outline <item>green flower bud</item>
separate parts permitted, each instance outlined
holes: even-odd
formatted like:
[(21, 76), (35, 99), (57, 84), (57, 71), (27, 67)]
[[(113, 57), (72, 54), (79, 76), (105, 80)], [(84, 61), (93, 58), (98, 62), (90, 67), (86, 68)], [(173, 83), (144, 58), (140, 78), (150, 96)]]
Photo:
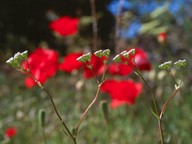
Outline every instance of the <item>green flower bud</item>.
[(21, 65), (23, 61), (27, 59), (28, 55), (28, 53), (29, 52), (25, 51), (22, 53), (19, 52), (14, 55), (14, 57), (12, 57), (6, 61), (7, 64), (14, 68), (19, 69), (21, 68)]
[(94, 53), (95, 55), (96, 56), (101, 58), (103, 54), (103, 51), (101, 50), (99, 50)]
[(128, 55), (129, 54), (135, 55), (136, 50), (134, 49), (132, 49), (128, 51)]
[(6, 61), (7, 64), (14, 68), (19, 69), (20, 69), (21, 65), (19, 62), (12, 57), (10, 58)]
[(121, 62), (120, 54), (116, 55), (113, 59), (113, 61), (117, 62)]
[(103, 55), (107, 57), (108, 58), (110, 54), (110, 50), (108, 49), (107, 49), (103, 51)]
[(109, 110), (107, 101), (101, 101), (100, 104), (101, 111), (106, 121), (109, 121)]
[(25, 61), (28, 57), (28, 51), (27, 50), (23, 52), (22, 51), (21, 55), (24, 59)]
[(86, 54), (84, 54), (76, 59), (76, 60), (80, 62), (85, 63), (88, 61), (91, 61), (91, 53), (90, 52)]
[(129, 58), (129, 54), (130, 53), (126, 52), (122, 54), (124, 55), (123, 56), (128, 59)]
[(88, 53), (83, 55), (84, 59), (87, 61), (91, 61), (91, 53), (90, 52)]
[(45, 125), (45, 110), (41, 109), (40, 108), (38, 115), (38, 120), (41, 127), (44, 127)]
[(123, 51), (119, 54), (122, 55), (128, 51)]
[(187, 64), (187, 61), (185, 60), (179, 60), (174, 63), (174, 64), (177, 68), (182, 69), (186, 68)]
[(167, 70), (170, 69), (171, 65), (172, 65), (172, 61), (167, 61), (169, 62), (165, 62), (160, 65), (159, 64), (159, 68), (163, 70)]

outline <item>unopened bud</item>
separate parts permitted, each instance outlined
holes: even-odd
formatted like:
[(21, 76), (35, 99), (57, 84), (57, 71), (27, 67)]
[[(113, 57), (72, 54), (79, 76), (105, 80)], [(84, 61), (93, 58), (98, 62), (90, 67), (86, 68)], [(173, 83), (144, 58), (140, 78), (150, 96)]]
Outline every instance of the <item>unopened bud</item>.
[(41, 109), (40, 108), (38, 115), (38, 120), (41, 127), (44, 127), (45, 125), (45, 110)]
[(20, 69), (23, 61), (27, 59), (28, 55), (28, 53), (29, 52), (25, 51), (22, 53), (19, 52), (14, 55), (14, 57), (12, 57), (6, 61), (6, 63), (14, 68), (19, 69)]
[(163, 70), (167, 70), (170, 69), (171, 65), (172, 65), (172, 61), (167, 61), (169, 62), (165, 62), (160, 65), (159, 64), (159, 68)]
[(187, 65), (187, 61), (185, 60), (179, 60), (174, 63), (174, 64), (177, 68), (182, 69), (184, 69)]
[(107, 57), (108, 58), (110, 54), (110, 50), (108, 49), (107, 49), (103, 51), (103, 55)]
[(95, 55), (96, 56), (101, 58), (103, 53), (102, 52), (104, 51), (101, 50), (99, 50), (94, 53)]
[(113, 58), (113, 61), (117, 62), (121, 62), (121, 59), (119, 54), (117, 55)]
[(86, 54), (84, 54), (76, 59), (76, 60), (80, 62), (85, 63), (88, 61), (91, 61), (91, 53), (90, 52)]

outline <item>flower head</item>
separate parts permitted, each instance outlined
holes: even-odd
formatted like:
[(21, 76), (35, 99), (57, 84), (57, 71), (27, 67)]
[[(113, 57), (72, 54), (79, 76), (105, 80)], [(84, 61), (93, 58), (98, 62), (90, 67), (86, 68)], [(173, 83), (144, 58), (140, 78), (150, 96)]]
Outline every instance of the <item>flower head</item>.
[(27, 59), (28, 55), (28, 51), (25, 51), (21, 53), (19, 52), (18, 52), (12, 57), (7, 60), (6, 63), (14, 68), (18, 69), (22, 69), (22, 62)]
[(64, 57), (63, 62), (59, 65), (59, 69), (69, 73), (71, 73), (71, 72), (80, 68), (83, 66), (83, 63), (80, 62), (76, 60), (77, 58), (83, 55), (83, 53), (79, 52), (75, 53), (72, 53), (68, 54)]
[(134, 104), (136, 99), (141, 92), (142, 90), (142, 84), (140, 83), (135, 83), (131, 80), (106, 80), (102, 85), (101, 87), (101, 91), (108, 93), (111, 98), (111, 107), (113, 108), (117, 108), (117, 107), (122, 105), (125, 104), (133, 105)]
[(49, 26), (50, 28), (50, 29), (59, 34), (62, 36), (69, 36), (77, 33), (78, 29), (78, 27), (79, 19), (77, 18), (72, 18), (68, 16), (65, 16), (61, 17), (51, 22)]
[(123, 75), (127, 75), (132, 72), (133, 69), (131, 68), (137, 68), (142, 71), (148, 70), (147, 71), (151, 70), (151, 65), (148, 59), (147, 55), (142, 49), (138, 48), (133, 48), (135, 49), (129, 49), (125, 51), (122, 52), (114, 57), (113, 60), (119, 63), (112, 63), (111, 66), (110, 64), (108, 69), (109, 73), (114, 74)]
[(11, 138), (15, 136), (16, 134), (16, 129), (14, 127), (10, 127), (6, 129), (4, 135), (6, 138)]
[[(56, 72), (58, 69), (58, 53), (55, 51), (50, 49), (38, 48), (30, 54), (27, 60), (28, 61), (28, 65), (25, 63), (24, 62), (24, 67), (27, 69), (29, 64), (29, 67), (30, 71), (39, 82), (43, 84), (44, 83), (46, 82), (48, 78), (52, 77)], [(29, 88), (36, 85), (35, 81), (31, 78), (30, 77), (26, 77), (25, 81), (25, 85)]]
[(163, 44), (167, 42), (167, 33), (163, 32), (159, 34), (158, 37), (158, 42)]
[(91, 61), (90, 59), (89, 65), (91, 65), (91, 69), (89, 68), (85, 65), (84, 70), (84, 77), (86, 78), (90, 78), (94, 76), (95, 73), (95, 75), (99, 75), (103, 74), (104, 70), (104, 66), (103, 59), (97, 56), (94, 55), (96, 54), (92, 54), (91, 57)]

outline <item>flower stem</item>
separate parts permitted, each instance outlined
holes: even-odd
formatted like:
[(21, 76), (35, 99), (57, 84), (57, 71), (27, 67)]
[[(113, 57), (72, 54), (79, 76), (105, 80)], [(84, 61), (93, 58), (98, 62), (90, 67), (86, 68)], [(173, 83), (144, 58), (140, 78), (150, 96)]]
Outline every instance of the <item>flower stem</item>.
[(138, 66), (136, 65), (135, 61), (133, 61), (136, 67), (135, 69), (133, 66), (129, 65), (135, 72), (142, 80), (146, 86), (149, 90), (152, 97), (153, 103), (155, 110), (155, 117), (157, 118), (158, 122), (159, 131), (160, 135), (161, 144), (164, 144), (164, 137), (162, 125), (162, 120), (159, 115), (158, 108), (157, 110), (157, 105), (155, 97), (151, 88), (147, 82), (144, 78), (139, 70)]
[(102, 81), (99, 85), (98, 83), (97, 91), (95, 96), (91, 103), (90, 103), (82, 115), (76, 127), (76, 133), (75, 131), (76, 135), (77, 135), (79, 131), (80, 126), (83, 120), (87, 113), (95, 102), (96, 102), (97, 99), (100, 91), (100, 88), (103, 82)]
[(121, 18), (122, 8), (124, 0), (120, 0), (119, 3), (118, 10), (116, 18), (115, 29), (115, 39), (114, 37), (115, 41), (115, 53), (118, 53), (120, 51), (118, 46), (120, 34), (119, 35), (119, 31), (121, 24)]
[(67, 132), (71, 138), (73, 140), (74, 144), (77, 144), (76, 139), (75, 135), (74, 137), (73, 135), (70, 131), (65, 122), (62, 118), (58, 111), (54, 102), (52, 96), (48, 90), (43, 86), (41, 84), (34, 76), (31, 72), (30, 69), (27, 69), (26, 72), (28, 76), (32, 78), (39, 87), (46, 93), (50, 100), (56, 114), (59, 119)]
[(162, 126), (162, 120), (160, 119), (158, 119), (158, 123), (159, 129), (161, 140), (161, 144), (164, 144), (164, 138)]
[(160, 119), (162, 119), (162, 117), (168, 104), (173, 97), (175, 97), (175, 96), (178, 92), (180, 88), (179, 86), (177, 89), (176, 87), (176, 89), (171, 96), (167, 99), (162, 108), (160, 115)]
[(95, 4), (95, 0), (90, 0), (91, 11), (93, 20), (93, 26), (92, 24), (93, 34), (93, 51), (96, 51), (97, 49), (97, 45), (98, 33), (97, 22), (96, 11)]

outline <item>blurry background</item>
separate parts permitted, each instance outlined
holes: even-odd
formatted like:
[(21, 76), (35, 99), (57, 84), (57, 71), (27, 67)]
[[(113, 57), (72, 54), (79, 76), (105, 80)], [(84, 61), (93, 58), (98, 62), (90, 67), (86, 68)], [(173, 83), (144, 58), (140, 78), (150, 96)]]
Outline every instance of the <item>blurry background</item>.
[[(30, 144), (36, 143), (40, 144), (43, 143), (41, 131), (37, 121), (38, 109), (46, 109), (46, 122), (45, 133), (49, 144), (71, 143), (70, 138), (64, 135), (60, 127), (60, 123), (54, 113), (49, 100), (44, 93), (37, 88), (27, 89), (23, 83), (24, 76), (6, 65), (4, 62), (16, 52), (27, 50), (32, 51), (39, 47), (48, 47), (58, 51), (61, 57), (71, 52), (76, 51), (90, 50), (92, 46), (92, 24), (90, 21), (91, 12), (89, 0), (23, 0), (0, 0), (0, 102), (0, 141), (4, 141), (4, 132), (7, 127), (15, 127), (17, 131), (16, 135), (13, 139), (12, 143), (17, 144), (25, 143)], [(145, 50), (153, 67), (151, 71), (144, 74), (155, 90), (160, 107), (174, 88), (169, 78), (164, 76), (159, 72), (158, 65), (164, 61), (171, 60), (186, 59), (189, 63), (184, 79), (184, 85), (180, 93), (169, 105), (164, 118), (164, 126), (167, 143), (182, 144), (187, 144), (192, 141), (191, 124), (192, 117), (191, 113), (192, 107), (192, 94), (191, 57), (192, 51), (191, 47), (192, 43), (192, 16), (191, 12), (192, 6), (192, 0), (124, 0), (121, 10), (121, 25), (118, 30), (119, 34), (118, 43), (120, 48), (123, 49), (134, 47), (139, 47)], [(134, 106), (125, 105), (116, 109), (110, 109), (110, 124), (106, 124), (99, 107), (100, 100), (109, 99), (103, 93), (94, 108), (89, 113), (84, 122), (83, 127), (78, 139), (80, 144), (92, 143), (97, 144), (128, 144), (126, 143), (141, 144), (158, 143), (157, 122), (150, 112), (147, 102), (145, 88)], [(80, 115), (93, 97), (96, 90), (96, 84), (94, 79), (84, 81), (81, 72), (69, 74), (60, 72), (45, 84), (55, 96), (54, 99), (67, 122), (71, 127), (76, 124)], [(110, 48), (114, 53), (115, 45), (115, 40), (114, 36), (115, 32), (116, 18), (118, 14), (119, 0), (95, 0), (97, 13), (98, 27), (98, 49), (103, 49)], [(55, 35), (49, 27), (50, 22), (59, 17), (65, 16), (76, 17), (80, 18), (79, 31), (75, 36), (64, 37)], [(167, 34), (163, 38), (159, 41), (159, 36), (163, 33)], [(131, 76), (136, 79), (132, 74)]]

